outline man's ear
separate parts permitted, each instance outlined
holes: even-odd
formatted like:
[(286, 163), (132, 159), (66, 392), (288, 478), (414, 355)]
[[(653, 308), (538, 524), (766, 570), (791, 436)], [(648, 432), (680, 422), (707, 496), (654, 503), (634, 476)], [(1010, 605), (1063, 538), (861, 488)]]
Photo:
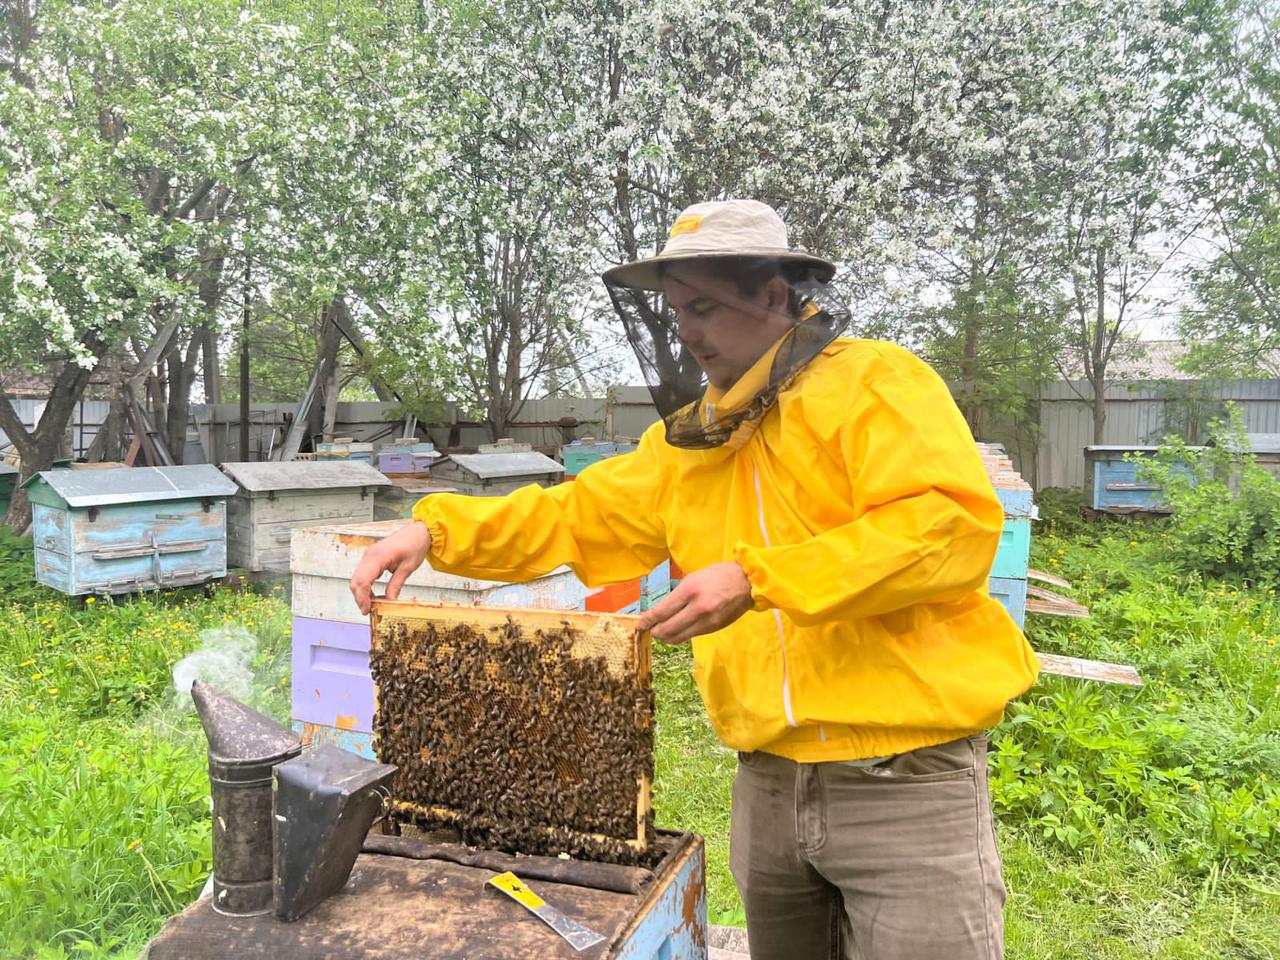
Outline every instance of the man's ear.
[(790, 293), (790, 285), (779, 275), (770, 280), (766, 286), (766, 301), (769, 311), (777, 313), (789, 313)]

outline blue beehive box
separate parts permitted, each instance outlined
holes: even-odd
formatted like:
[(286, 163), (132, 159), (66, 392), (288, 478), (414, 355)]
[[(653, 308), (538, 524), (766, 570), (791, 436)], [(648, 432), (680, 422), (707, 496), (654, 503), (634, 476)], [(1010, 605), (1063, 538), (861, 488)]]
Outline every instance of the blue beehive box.
[(565, 445), (561, 451), (561, 460), (564, 465), (566, 479), (571, 479), (592, 464), (611, 457), (634, 451), (637, 447), (636, 443), (605, 440), (598, 440), (591, 438), (583, 438)]
[(992, 577), (1026, 578), (1029, 565), (1031, 537), (1031, 519), (1027, 517), (1012, 517), (1006, 516), (991, 573)]
[(1000, 601), (1020, 628), (1024, 626), (1026, 613), (1027, 593), (1027, 578), (1012, 578), (990, 577), (988, 583), (988, 591), (991, 598)]
[[(1085, 476), (1085, 500), (1094, 511), (1123, 514), (1136, 513), (1167, 513), (1169, 508), (1164, 504), (1162, 487), (1138, 477), (1140, 464), (1136, 460), (1153, 458), (1160, 447), (1152, 446), (1094, 445), (1084, 447), (1086, 465)], [(1175, 463), (1173, 470), (1190, 476), (1189, 467)], [(1203, 447), (1191, 447), (1192, 451)]]
[(1002, 446), (998, 444), (979, 443), (978, 448), (994, 490), (1003, 508), (1004, 517), (1000, 540), (989, 576), (989, 595), (1003, 604), (1021, 628), (1025, 621), (1031, 537), (1031, 522), (1036, 515), (1031, 487), (1014, 469)]
[(30, 478), (25, 485), (31, 501), (37, 581), (70, 595), (122, 593), (195, 584), (226, 576), (225, 500), (236, 492), (236, 484), (210, 464), (188, 466), (44, 471)]

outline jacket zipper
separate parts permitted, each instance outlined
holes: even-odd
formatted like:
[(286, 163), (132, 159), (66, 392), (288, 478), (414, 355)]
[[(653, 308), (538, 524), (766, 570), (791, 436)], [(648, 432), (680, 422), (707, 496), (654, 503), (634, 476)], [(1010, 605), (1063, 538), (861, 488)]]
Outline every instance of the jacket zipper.
[[(775, 607), (773, 613), (777, 629), (782, 659), (782, 701), (786, 720), (791, 727), (797, 727), (793, 714), (789, 689), (787, 655), (784, 631), (780, 611)], [(759, 526), (766, 548), (771, 546), (765, 522), (760, 480), (757, 466), (752, 462), (753, 480), (756, 494)]]

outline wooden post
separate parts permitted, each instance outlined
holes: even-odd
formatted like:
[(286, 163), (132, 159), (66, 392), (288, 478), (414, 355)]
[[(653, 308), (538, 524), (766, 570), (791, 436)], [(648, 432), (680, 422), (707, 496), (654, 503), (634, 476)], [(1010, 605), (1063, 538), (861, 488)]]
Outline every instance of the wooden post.
[(249, 447), (250, 388), (249, 320), (250, 310), (249, 298), (250, 266), (247, 257), (244, 272), (244, 284), (242, 314), (242, 328), (240, 350), (240, 400), (239, 461), (246, 461), (250, 460)]

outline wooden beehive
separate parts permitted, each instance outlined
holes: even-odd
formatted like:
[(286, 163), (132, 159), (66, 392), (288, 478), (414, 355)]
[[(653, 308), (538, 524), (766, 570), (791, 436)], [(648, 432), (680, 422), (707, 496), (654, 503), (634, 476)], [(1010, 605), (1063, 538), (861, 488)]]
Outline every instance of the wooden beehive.
[(397, 815), (427, 828), (456, 827), (465, 843), (528, 854), (544, 854), (633, 863), (645, 863), (652, 838), (653, 708), (649, 636), (636, 632), (636, 618), (614, 614), (471, 607), (382, 600), (374, 604), (371, 663), (375, 687), (375, 751), (380, 759), (400, 767), (392, 794)]
[(235, 485), (212, 465), (197, 465), (88, 470), (60, 469), (40, 472), (25, 481), (33, 511), (32, 523), (37, 581), (69, 595), (114, 594), (198, 584), (226, 576), (225, 500), (235, 492)]
[(291, 536), (300, 529), (321, 525), (367, 522), (373, 519), (375, 493), (391, 484), (385, 476), (368, 464), (356, 461), (331, 460), (316, 462), (225, 462), (220, 469), (235, 481), (239, 489), (229, 503), (227, 518), (228, 563), (251, 570), (289, 569)]

